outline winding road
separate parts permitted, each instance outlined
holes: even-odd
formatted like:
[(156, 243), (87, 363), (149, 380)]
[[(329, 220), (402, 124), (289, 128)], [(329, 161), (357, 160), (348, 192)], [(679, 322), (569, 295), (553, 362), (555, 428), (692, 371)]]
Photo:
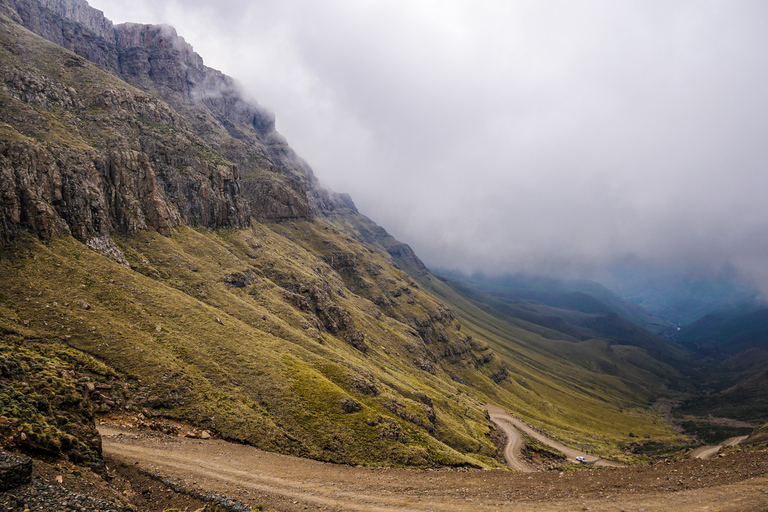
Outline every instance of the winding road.
[(702, 446), (692, 451), (690, 457), (704, 460), (709, 459), (718, 454), (723, 447), (735, 446), (748, 438), (748, 436), (739, 436), (730, 438), (717, 445)]
[(622, 463), (606, 460), (568, 447), (540, 433), (502, 408), (491, 405), (485, 405), (491, 420), (508, 435), (508, 443), (504, 453), (509, 467), (523, 471), (534, 471), (521, 459), (522, 440), (518, 430), (565, 454), (569, 462), (578, 463), (577, 457), (584, 457), (587, 464), (612, 467), (624, 467)]
[[(491, 411), (492, 406), (486, 406), (489, 412), (490, 418), (506, 435), (507, 439), (507, 443), (505, 447), (504, 455), (508, 466), (513, 469), (525, 472), (532, 472), (536, 470), (524, 461), (521, 453), (524, 443), (520, 432), (512, 426), (506, 414), (501, 414), (496, 411)], [(503, 412), (499, 407), (494, 409), (499, 409)]]

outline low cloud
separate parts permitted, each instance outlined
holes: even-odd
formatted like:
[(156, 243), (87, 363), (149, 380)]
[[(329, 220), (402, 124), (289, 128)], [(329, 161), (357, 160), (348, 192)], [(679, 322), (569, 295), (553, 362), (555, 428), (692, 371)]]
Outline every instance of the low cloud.
[(768, 289), (768, 200), (768, 94), (768, 4), (758, 1), (495, 2), (315, 1), (123, 1), (93, 0), (114, 21), (169, 23), (192, 44), (207, 64), (235, 77), (258, 102), (276, 113), (278, 129), (330, 188), (350, 193), (361, 210), (415, 249), (428, 265), (490, 272), (523, 270), (589, 274), (622, 260), (673, 268), (732, 268)]

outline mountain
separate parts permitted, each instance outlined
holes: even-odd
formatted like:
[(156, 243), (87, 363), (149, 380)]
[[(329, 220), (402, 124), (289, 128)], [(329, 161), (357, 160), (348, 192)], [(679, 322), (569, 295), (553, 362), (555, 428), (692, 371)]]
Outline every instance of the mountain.
[(723, 360), (716, 360), (702, 369), (702, 376), (697, 393), (683, 402), (680, 407), (680, 413), (702, 416), (726, 417), (753, 423), (764, 423), (768, 418), (768, 349), (750, 349), (735, 354)]
[(680, 330), (674, 338), (683, 345), (701, 350), (721, 352), (727, 354), (734, 354), (745, 350), (754, 349), (768, 350), (768, 309), (759, 309), (755, 311), (734, 310), (711, 313)]
[(683, 328), (674, 337), (674, 341), (707, 358), (708, 362), (705, 373), (706, 378), (702, 383), (699, 394), (684, 404), (683, 410), (696, 414), (713, 414), (749, 421), (765, 421), (768, 417), (768, 339), (768, 309), (750, 310), (758, 305), (753, 305), (711, 313)]
[[(94, 414), (127, 414), (183, 420), (222, 437), (275, 451), (348, 464), (420, 466), (497, 466), (498, 436), (483, 407), (487, 402), (503, 406), (565, 442), (627, 462), (648, 461), (636, 452), (639, 441), (672, 445), (685, 441), (650, 404), (659, 395), (687, 396), (680, 369), (658, 359), (658, 339), (624, 323), (632, 308), (581, 289), (555, 293), (552, 305), (494, 295), (492, 299), (435, 277), (409, 248), (359, 212), (351, 198), (322, 188), (310, 168), (275, 130), (274, 117), (263, 107), (244, 101), (234, 80), (204, 65), (202, 58), (170, 27), (112, 23), (81, 0), (0, 0), (0, 194), (4, 203), (0, 225), (0, 345), (3, 391), (0, 395), (3, 445), (93, 462), (101, 443), (92, 431)], [(72, 399), (59, 404), (57, 389)]]
[(709, 275), (705, 273), (692, 273), (682, 274), (654, 271), (615, 269), (612, 278), (612, 289), (627, 300), (637, 304), (655, 316), (663, 318), (677, 326), (685, 326), (713, 312), (730, 309), (753, 308), (763, 300), (759, 291), (739, 283), (737, 278), (729, 272), (724, 272), (720, 275)]
[(598, 283), (587, 280), (570, 280), (523, 274), (511, 274), (496, 276), (487, 276), (479, 273), (469, 276), (446, 271), (437, 272), (457, 282), (464, 282), (473, 286), (500, 300), (515, 301), (525, 301), (530, 309), (534, 309), (543, 314), (548, 314), (548, 308), (552, 308), (594, 315), (614, 313), (628, 321), (654, 333), (661, 332), (670, 326), (669, 322), (658, 317), (653, 316), (633, 302), (625, 300)]

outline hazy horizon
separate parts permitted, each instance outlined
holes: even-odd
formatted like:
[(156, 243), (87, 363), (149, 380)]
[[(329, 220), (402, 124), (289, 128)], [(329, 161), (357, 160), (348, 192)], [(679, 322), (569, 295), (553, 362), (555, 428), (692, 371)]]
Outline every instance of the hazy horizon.
[(768, 292), (768, 200), (768, 95), (768, 4), (757, 1), (491, 2), (311, 1), (94, 0), (90, 3), (114, 22), (168, 23), (212, 66), (236, 78), (250, 97), (276, 114), (278, 128), (326, 186), (350, 194), (360, 210), (412, 247), (428, 266), (468, 271), (548, 273), (597, 277), (616, 265), (738, 276)]

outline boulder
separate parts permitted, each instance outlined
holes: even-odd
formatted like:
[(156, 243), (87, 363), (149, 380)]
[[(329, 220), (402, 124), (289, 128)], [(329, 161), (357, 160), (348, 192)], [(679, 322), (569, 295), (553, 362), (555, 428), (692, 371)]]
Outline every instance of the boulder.
[(7, 453), (0, 450), (0, 492), (4, 492), (26, 484), (30, 483), (32, 479), (33, 463), (29, 457)]

